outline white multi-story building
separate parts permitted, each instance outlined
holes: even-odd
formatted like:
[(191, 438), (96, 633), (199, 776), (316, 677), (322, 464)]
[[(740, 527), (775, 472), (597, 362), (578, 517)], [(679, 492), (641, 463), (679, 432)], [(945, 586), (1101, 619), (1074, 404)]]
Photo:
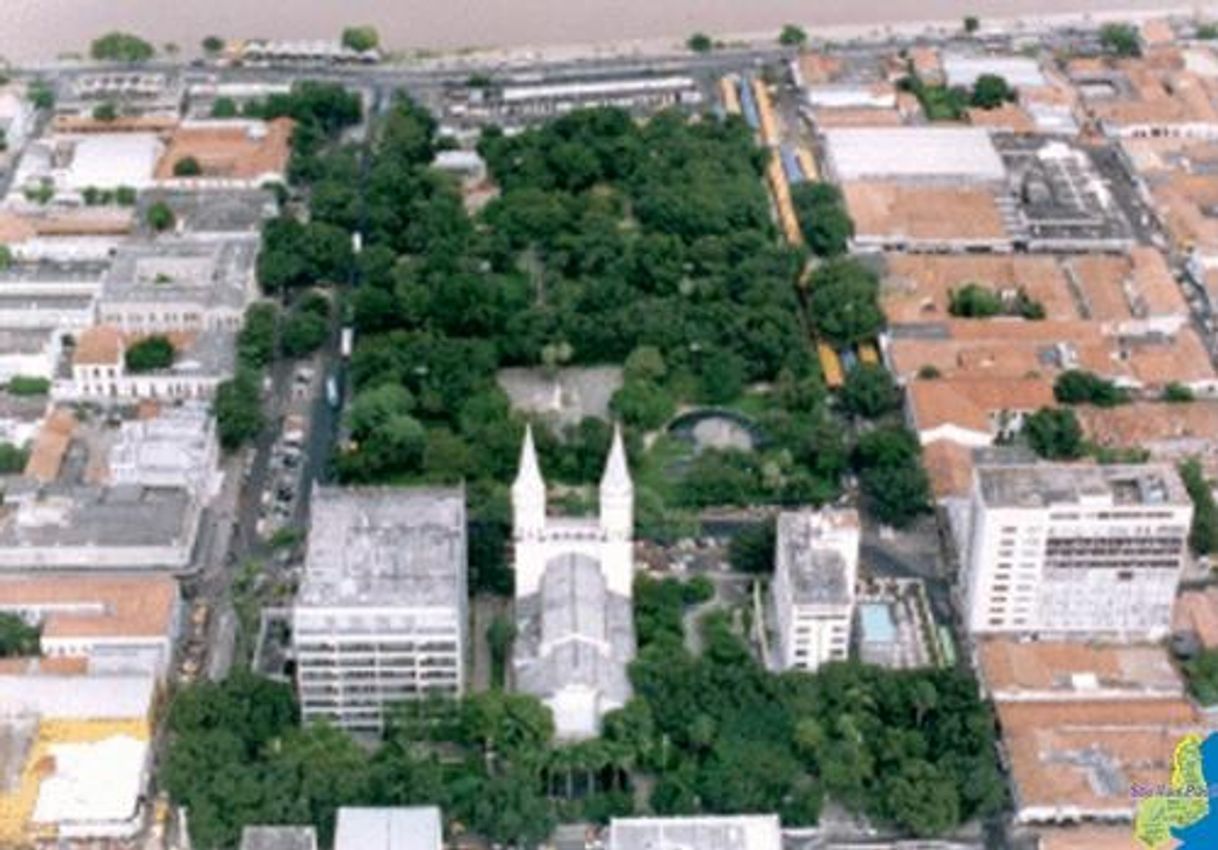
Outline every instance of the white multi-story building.
[(777, 662), (781, 669), (815, 670), (825, 662), (848, 659), (854, 609), (860, 530), (857, 512), (850, 510), (804, 510), (779, 514), (777, 522), (773, 597), (777, 626)]
[(59, 378), (52, 385), (52, 397), (66, 401), (85, 401), (100, 404), (119, 404), (142, 400), (175, 401), (212, 398), (219, 384), (231, 377), (235, 369), (235, 333), (218, 330), (176, 334), (169, 338), (175, 346), (175, 359), (168, 368), (144, 372), (130, 371), (126, 364), (126, 349), (138, 339), (111, 325), (96, 325), (78, 336), (71, 358), (71, 377)]
[(110, 449), (109, 462), (110, 484), (136, 484), (151, 487), (180, 487), (191, 492), (202, 505), (208, 503), (219, 491), (223, 478), (219, 465), (220, 453), (214, 418), (206, 405), (200, 402), (189, 402), (169, 407), (156, 417), (125, 422), (119, 428), (118, 438)]
[(297, 666), (297, 687), (304, 721), (325, 720), (352, 732), (380, 734), (385, 727), (387, 709), (394, 704), (435, 694), (459, 695), (465, 686), (467, 641), (467, 550), (464, 490), (439, 488), (315, 487), (311, 502), (312, 516), (304, 575), (292, 612), (293, 647)]
[(176, 239), (121, 246), (103, 280), (98, 307), (99, 324), (115, 326), (130, 335), (173, 332), (236, 331), (240, 329), (245, 309), (258, 295), (255, 272), (255, 263), (259, 244), (256, 232), (249, 237), (220, 240)]
[(960, 592), (968, 628), (975, 633), (1034, 633), (1043, 636), (1112, 636), (1124, 639), (1158, 639), (1170, 631), (1173, 604), (1184, 559), (1193, 506), (1176, 472), (1169, 465), (1105, 466), (1019, 464), (979, 465), (974, 472), (968, 539)]
[(556, 733), (560, 739), (575, 740), (596, 736), (604, 713), (624, 705), (631, 693), (626, 667), (636, 654), (631, 600), (633, 577), (633, 488), (620, 431), (616, 431), (600, 485), (600, 513), (594, 518), (551, 518), (546, 516), (546, 492), (530, 429), (524, 439), (518, 475), (512, 487), (515, 551), (517, 636), (514, 646), (513, 673), (515, 689), (538, 696), (553, 711)]

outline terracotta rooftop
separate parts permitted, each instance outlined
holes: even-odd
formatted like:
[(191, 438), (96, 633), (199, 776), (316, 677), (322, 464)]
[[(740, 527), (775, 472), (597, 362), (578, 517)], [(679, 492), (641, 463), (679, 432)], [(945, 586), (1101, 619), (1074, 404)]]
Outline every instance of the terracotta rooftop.
[(862, 236), (904, 237), (912, 240), (979, 241), (1003, 240), (1007, 235), (1002, 216), (993, 193), (983, 188), (926, 186), (877, 181), (849, 181), (841, 185), (845, 203), (855, 224), (856, 233)]
[(112, 121), (102, 121), (94, 118), (90, 115), (62, 115), (55, 118), (52, 123), (53, 131), (60, 133), (106, 133), (129, 132), (170, 132), (179, 125), (179, 119), (177, 115), (166, 114), (133, 116), (120, 116)]
[(903, 123), (903, 117), (896, 109), (877, 107), (819, 107), (814, 110), (815, 123), (822, 128), (862, 127), (871, 126), (895, 126)]
[(39, 236), (93, 236), (124, 235), (130, 233), (134, 222), (134, 211), (130, 209), (100, 208), (86, 208), (77, 209), (49, 210), (26, 214), (19, 214), (7, 211), (0, 212), (0, 243), (9, 244), (20, 243)]
[(1170, 452), (1169, 444), (1176, 442), (1191, 444), (1195, 441), (1206, 441), (1218, 444), (1218, 402), (1200, 400), (1185, 404), (1174, 404), (1158, 402), (1138, 402), (1105, 409), (1086, 406), (1076, 406), (1075, 412), (1086, 438), (1102, 446), (1113, 447), (1144, 447), (1153, 453), (1161, 450)]
[(1187, 700), (1111, 700), (1060, 702), (998, 702), (997, 713), (1009, 761), (1017, 809), (1041, 808), (1051, 810), (1072, 809), (1096, 815), (1131, 818), (1134, 807), (1129, 788), (1134, 784), (1156, 785), (1171, 775), (1174, 748), (1183, 735), (1201, 731), (1201, 718)]
[(1083, 255), (1070, 258), (1067, 263), (1074, 276), (1092, 319), (1102, 322), (1120, 322), (1142, 316), (1188, 315), (1188, 307), (1164, 257), (1154, 248), (1138, 247), (1131, 250), (1128, 255)]
[(165, 152), (157, 166), (155, 176), (159, 180), (174, 179), (174, 165), (185, 158), (192, 158), (198, 161), (202, 170), (201, 178), (256, 179), (267, 174), (284, 172), (290, 155), (290, 141), (293, 125), (291, 119), (279, 118), (265, 124), (259, 123), (251, 127), (246, 121), (234, 126), (212, 125), (179, 127), (171, 136)]
[(887, 271), (881, 295), (882, 306), (890, 324), (917, 323), (948, 318), (951, 292), (970, 283), (977, 283), (997, 292), (1022, 289), (1044, 308), (1048, 319), (1062, 320), (1079, 318), (1065, 274), (1056, 258), (1049, 255), (947, 255), (886, 254)]
[(1205, 346), (1194, 328), (1185, 326), (1172, 338), (1160, 340), (1132, 342), (1126, 346), (1125, 354), (1131, 374), (1142, 383), (1151, 387), (1161, 387), (1173, 382), (1186, 383), (1212, 381), (1218, 378)]
[(66, 408), (59, 408), (52, 411), (42, 425), (33, 442), (24, 471), (26, 477), (41, 483), (50, 483), (57, 479), (78, 421), (72, 411)]
[(1060, 641), (1022, 641), (1011, 639), (995, 639), (981, 642), (978, 648), (979, 674), (995, 699), (1072, 698), (1103, 691), (1148, 697), (1183, 697), (1184, 685), (1162, 646), (1097, 644)]
[(1204, 590), (1191, 590), (1181, 593), (1177, 598), (1173, 618), (1173, 631), (1191, 631), (1195, 633), (1204, 647), (1208, 649), (1218, 648), (1218, 588), (1211, 587)]
[(88, 328), (77, 337), (73, 358), (73, 365), (116, 365), (122, 360), (124, 345), (123, 333), (116, 327), (107, 325), (99, 325)]
[(996, 420), (1005, 412), (1030, 412), (1055, 404), (1052, 382), (1044, 378), (1031, 378), (981, 379), (964, 377), (912, 381), (906, 386), (908, 402), (915, 429), (924, 432), (948, 424), (986, 434), (995, 431)]
[(1018, 133), (1034, 133), (1037, 128), (1031, 116), (1019, 104), (1007, 103), (995, 109), (985, 109), (971, 108), (966, 111), (968, 123), (976, 126)]
[(1218, 123), (1218, 108), (1214, 106), (1215, 83), (1197, 74), (1181, 70), (1167, 70), (1155, 67), (1145, 61), (1122, 62), (1121, 68), (1131, 87), (1131, 96), (1091, 102), (1088, 107), (1099, 120), (1118, 126), (1155, 124)]
[(968, 494), (972, 485), (973, 462), (971, 448), (949, 440), (937, 440), (923, 446), (922, 461), (928, 475), (933, 495), (937, 500), (952, 497), (962, 497)]
[(88, 671), (89, 663), (87, 658), (82, 656), (44, 657), (35, 658), (0, 658), (0, 675), (37, 675), (70, 676), (84, 676)]
[(842, 58), (815, 52), (806, 52), (800, 55), (798, 62), (801, 75), (806, 85), (824, 84), (835, 81), (841, 74), (843, 63)]
[(1128, 824), (1108, 825), (1087, 825), (1053, 827), (1038, 830), (1039, 842), (1038, 850), (1145, 850), (1144, 845), (1133, 837), (1133, 832)]
[(35, 610), (43, 613), (42, 632), (46, 638), (150, 637), (168, 636), (171, 631), (177, 604), (177, 587), (172, 576), (90, 576), (22, 577), (0, 577), (0, 610)]

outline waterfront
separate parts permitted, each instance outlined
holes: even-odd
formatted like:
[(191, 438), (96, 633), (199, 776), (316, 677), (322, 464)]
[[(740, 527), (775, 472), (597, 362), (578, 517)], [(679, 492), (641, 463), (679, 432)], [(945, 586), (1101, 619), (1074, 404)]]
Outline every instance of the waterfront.
[(64, 53), (86, 51), (89, 40), (110, 28), (133, 31), (160, 45), (172, 43), (194, 52), (201, 37), (210, 33), (238, 37), (318, 38), (335, 36), (345, 24), (366, 23), (376, 24), (389, 48), (404, 50), (449, 50), (466, 47), (564, 44), (670, 38), (676, 42), (697, 29), (711, 34), (774, 31), (785, 21), (797, 22), (812, 30), (818, 27), (882, 27), (896, 21), (957, 21), (965, 14), (1008, 17), (1101, 12), (1115, 8), (1149, 11), (1177, 5), (1163, 0), (873, 0), (864, 4), (851, 0), (693, 0), (586, 0), (575, 4), (562, 0), (389, 0), (290, 0), (275, 4), (233, 0), (166, 2), (162, 0), (0, 0), (0, 56), (15, 62), (44, 62)]

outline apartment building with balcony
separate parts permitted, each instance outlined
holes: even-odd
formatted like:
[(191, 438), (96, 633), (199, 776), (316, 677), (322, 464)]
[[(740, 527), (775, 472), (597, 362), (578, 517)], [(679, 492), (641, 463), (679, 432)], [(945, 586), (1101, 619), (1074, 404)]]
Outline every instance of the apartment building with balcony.
[(1170, 632), (1173, 604), (1186, 552), (1193, 506), (1174, 468), (1164, 464), (1096, 466), (1054, 464), (998, 463), (975, 468), (966, 555), (961, 578), (961, 600), (968, 628), (975, 633), (1016, 633), (1068, 637), (1108, 637), (1122, 640), (1157, 639)]
[(466, 679), (467, 625), (467, 547), (464, 491), (459, 488), (317, 487), (311, 497), (312, 518), (304, 574), (292, 611), (292, 635), (297, 687), (304, 722), (324, 720), (354, 733), (380, 735), (393, 704), (422, 698), (430, 694), (460, 695)]

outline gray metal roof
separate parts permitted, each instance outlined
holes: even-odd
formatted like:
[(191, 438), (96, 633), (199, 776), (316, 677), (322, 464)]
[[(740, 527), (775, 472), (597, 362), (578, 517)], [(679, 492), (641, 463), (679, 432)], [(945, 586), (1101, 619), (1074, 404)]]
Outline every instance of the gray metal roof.
[(297, 599), (297, 606), (342, 607), (405, 605), (416, 606), (457, 606), (464, 591), (466, 565), (466, 525), (464, 492), (462, 488), (318, 487), (314, 491), (311, 501), (312, 514), (304, 576)]
[(53, 486), (41, 488), (37, 493), (28, 493), (16, 504), (9, 503), (0, 509), (0, 549), (95, 546), (112, 547), (168, 546), (183, 543), (192, 536), (197, 514), (189, 493), (185, 489), (124, 485), (108, 487), (78, 486)]
[(1090, 466), (1075, 464), (1036, 463), (1032, 464), (1005, 464), (977, 467), (976, 474), (982, 499), (990, 507), (1013, 507), (1036, 508), (1052, 505), (1079, 505), (1083, 504), (1189, 506), (1191, 502), (1176, 471), (1163, 464)]
[(256, 295), (254, 266), (258, 250), (257, 235), (255, 231), (247, 238), (218, 241), (180, 240), (133, 243), (120, 248), (103, 281), (102, 304), (163, 302), (189, 301), (204, 306), (226, 306), (240, 309)]
[(607, 850), (779, 850), (782, 846), (782, 835), (778, 816), (773, 814), (754, 815), (618, 818), (611, 820)]
[(248, 826), (243, 829), (240, 850), (317, 850), (316, 830), (311, 826)]
[(517, 635), (514, 658), (517, 687), (522, 691), (544, 698), (551, 696), (565, 686), (584, 685), (598, 690), (613, 702), (624, 702), (630, 697), (630, 685), (626, 667), (636, 652), (630, 599), (607, 590), (598, 562), (587, 555), (565, 554), (548, 562), (539, 592), (517, 599)]
[(414, 807), (358, 808), (347, 807), (339, 808), (334, 846), (334, 850), (439, 850), (442, 842), (442, 826), (440, 808), (433, 806)]
[(838, 128), (826, 130), (825, 137), (833, 172), (838, 180), (967, 180), (998, 182), (1005, 180), (1005, 167), (986, 129), (969, 127), (887, 127), (883, 128)]
[(848, 567), (840, 552), (820, 539), (816, 513), (809, 511), (780, 513), (777, 524), (776, 569), (785, 572), (789, 579), (793, 601), (797, 604), (848, 604), (852, 598)]

